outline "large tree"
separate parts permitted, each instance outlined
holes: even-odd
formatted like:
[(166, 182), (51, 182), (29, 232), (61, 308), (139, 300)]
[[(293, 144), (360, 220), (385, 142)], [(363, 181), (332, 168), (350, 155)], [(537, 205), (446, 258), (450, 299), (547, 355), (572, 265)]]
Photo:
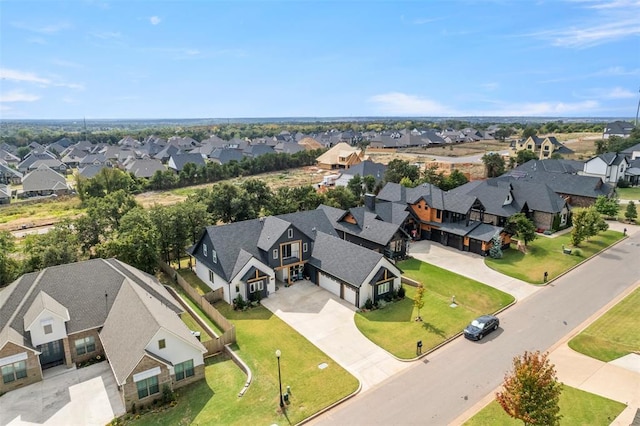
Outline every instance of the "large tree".
[(523, 241), (525, 246), (536, 238), (536, 234), (535, 233), (536, 229), (534, 223), (523, 213), (519, 213), (514, 215), (509, 218), (505, 227), (505, 231), (511, 234), (516, 236)]
[(408, 161), (397, 159), (393, 159), (395, 160), (390, 161), (387, 167), (385, 174), (385, 181), (388, 182), (400, 183), (403, 178), (407, 178), (411, 180), (411, 181), (415, 181), (419, 178), (420, 174), (418, 166), (410, 164)]
[(538, 159), (538, 155), (534, 152), (529, 150), (524, 149), (519, 151), (518, 151), (516, 155), (516, 163), (519, 165), (523, 164), (531, 160), (536, 160)]
[(571, 240), (573, 245), (577, 247), (584, 241), (596, 235), (600, 232), (608, 229), (608, 225), (597, 210), (593, 206), (588, 208), (576, 209), (574, 211), (572, 217), (573, 228), (571, 234)]
[(23, 267), (25, 272), (29, 272), (43, 269), (47, 267), (76, 262), (81, 260), (81, 250), (77, 235), (76, 226), (71, 221), (66, 221), (57, 224), (46, 233), (28, 235), (25, 239), (23, 250), (24, 254)]
[(619, 211), (620, 206), (618, 198), (611, 198), (603, 196), (598, 196), (594, 205), (595, 209), (601, 214), (607, 217), (615, 218)]
[(488, 153), (483, 155), (482, 160), (485, 166), (486, 170), (487, 177), (491, 178), (499, 176), (503, 174), (505, 170), (505, 161), (503, 157), (498, 153)]
[(513, 370), (505, 375), (503, 389), (496, 394), (496, 399), (508, 415), (516, 419), (523, 421), (525, 425), (537, 425), (552, 426), (559, 425), (561, 417), (559, 403), (559, 398), (562, 391), (562, 385), (558, 382), (554, 365), (549, 362), (547, 354), (526, 351), (522, 356), (518, 356), (513, 359)]
[(14, 281), (17, 277), (19, 273), (19, 264), (13, 256), (15, 249), (15, 244), (13, 235), (7, 231), (0, 231), (0, 287), (4, 286)]

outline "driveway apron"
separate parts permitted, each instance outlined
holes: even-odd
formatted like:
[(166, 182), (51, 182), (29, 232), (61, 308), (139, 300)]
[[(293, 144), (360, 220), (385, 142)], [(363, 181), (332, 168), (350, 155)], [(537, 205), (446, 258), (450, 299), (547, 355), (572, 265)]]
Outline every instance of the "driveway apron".
[(340, 299), (336, 296), (308, 281), (300, 281), (289, 287), (281, 287), (261, 303), (353, 375), (360, 380), (364, 392), (411, 365), (410, 363), (400, 361), (367, 339), (357, 328), (354, 321), (355, 307)]

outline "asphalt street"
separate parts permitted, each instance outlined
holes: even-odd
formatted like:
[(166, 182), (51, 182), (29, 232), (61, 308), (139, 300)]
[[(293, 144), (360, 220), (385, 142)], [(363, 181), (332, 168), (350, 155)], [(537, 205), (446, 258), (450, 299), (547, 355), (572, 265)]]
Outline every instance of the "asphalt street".
[(640, 234), (639, 232), (553, 282), (500, 315), (501, 328), (478, 343), (459, 338), (399, 374), (317, 418), (311, 424), (344, 425), (372, 424), (401, 425), (419, 424), (447, 425), (498, 387), (502, 382), (505, 373), (511, 369), (513, 357), (527, 350), (547, 350), (600, 309), (640, 279)]

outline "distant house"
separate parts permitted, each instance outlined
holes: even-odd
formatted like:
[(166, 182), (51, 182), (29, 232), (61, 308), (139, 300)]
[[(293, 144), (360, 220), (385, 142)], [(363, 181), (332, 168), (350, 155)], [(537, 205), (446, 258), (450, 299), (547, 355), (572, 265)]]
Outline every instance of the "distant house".
[(36, 152), (38, 151), (33, 151), (25, 157), (23, 161), (18, 164), (17, 169), (22, 173), (28, 172), (30, 166), (35, 162), (39, 160), (57, 160), (56, 156), (46, 151)]
[(116, 382), (119, 393), (128, 411), (135, 405), (148, 405), (161, 398), (163, 386), (176, 389), (204, 378), (204, 355), (207, 351), (180, 319), (183, 309), (164, 287), (153, 277), (114, 259), (96, 259), (52, 267), (24, 275), (0, 291), (0, 363), (3, 379), (0, 383), (0, 394), (44, 380), (43, 371), (60, 364), (73, 369), (78, 363), (106, 357)]
[(634, 159), (640, 158), (640, 143), (623, 150), (621, 153), (627, 155), (632, 160), (636, 160)]
[(67, 165), (59, 160), (55, 159), (38, 159), (29, 165), (28, 170), (29, 172), (38, 168), (42, 165), (45, 165), (51, 169), (61, 174), (65, 175), (68, 169)]
[(10, 185), (2, 184), (0, 184), (0, 204), (9, 204), (11, 199), (11, 189)]
[(624, 138), (628, 138), (635, 127), (633, 124), (625, 121), (615, 121), (613, 122), (607, 123), (603, 131), (603, 139), (607, 139), (612, 136)]
[(2, 149), (0, 149), (0, 161), (1, 161), (5, 162), (3, 163), (10, 166), (16, 166), (20, 163), (20, 158), (12, 153)]
[(171, 156), (167, 164), (168, 168), (178, 173), (184, 169), (185, 165), (191, 163), (198, 167), (205, 166), (205, 162), (203, 158), (200, 154), (196, 153), (185, 153), (183, 154), (175, 154)]
[(249, 158), (256, 158), (263, 155), (267, 154), (271, 154), (275, 153), (274, 148), (271, 146), (264, 144), (254, 144), (252, 145), (248, 145), (243, 151), (243, 155)]
[(356, 164), (360, 163), (363, 159), (364, 155), (363, 151), (359, 148), (348, 145), (347, 143), (341, 142), (331, 148), (317, 158), (317, 166), (324, 169), (347, 169)]
[(604, 153), (585, 161), (583, 170), (581, 174), (588, 176), (596, 176), (602, 178), (604, 182), (616, 185), (620, 178), (621, 179), (626, 180), (625, 173), (629, 166), (629, 162), (626, 155), (612, 152)]
[(125, 169), (128, 172), (132, 174), (137, 178), (150, 178), (158, 171), (163, 172), (168, 169), (158, 160), (150, 159), (140, 159), (138, 160), (134, 160), (126, 164)]
[(365, 160), (343, 171), (340, 177), (335, 180), (335, 186), (347, 186), (348, 182), (357, 174), (361, 177), (368, 176), (373, 176), (376, 182), (376, 184), (384, 180), (384, 176), (386, 171), (386, 165), (380, 163), (376, 163), (370, 160)]
[(556, 137), (550, 136), (543, 138), (536, 136), (531, 136), (525, 140), (517, 141), (515, 144), (515, 151), (527, 150), (536, 153), (540, 160), (546, 159), (551, 157), (553, 153), (566, 154), (573, 152), (555, 139)]
[(19, 185), (22, 181), (23, 174), (16, 170), (10, 167), (2, 161), (0, 161), (0, 183), (5, 184), (14, 184)]
[(58, 195), (63, 195), (69, 193), (69, 189), (65, 177), (45, 165), (41, 165), (38, 169), (33, 170), (24, 176), (22, 181), (23, 185), (23, 196), (43, 196), (55, 194)]
[(89, 179), (93, 178), (94, 177), (104, 168), (110, 167), (104, 164), (91, 164), (78, 169), (78, 175), (84, 178)]
[(223, 165), (228, 163), (232, 161), (240, 162), (244, 157), (241, 150), (232, 148), (217, 148), (211, 153), (210, 158), (211, 162)]

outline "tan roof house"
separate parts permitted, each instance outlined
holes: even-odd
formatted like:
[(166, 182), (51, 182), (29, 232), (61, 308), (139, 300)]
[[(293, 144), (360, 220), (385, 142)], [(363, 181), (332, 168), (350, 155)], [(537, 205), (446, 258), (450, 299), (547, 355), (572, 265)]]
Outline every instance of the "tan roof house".
[(337, 144), (316, 159), (318, 167), (325, 169), (346, 169), (361, 162), (364, 158), (364, 153), (360, 148), (352, 146), (346, 143), (342, 142)]

